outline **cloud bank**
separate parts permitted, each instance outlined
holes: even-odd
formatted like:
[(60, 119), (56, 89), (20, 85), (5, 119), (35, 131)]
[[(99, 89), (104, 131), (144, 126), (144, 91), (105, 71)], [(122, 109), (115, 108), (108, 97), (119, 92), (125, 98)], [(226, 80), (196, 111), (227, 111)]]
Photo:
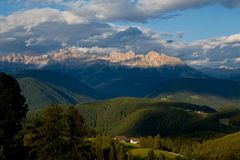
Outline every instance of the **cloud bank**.
[[(143, 22), (155, 18), (160, 18), (171, 15), (175, 12), (192, 8), (196, 8), (208, 5), (221, 5), (225, 7), (232, 8), (240, 7), (240, 0), (183, 0), (179, 1), (173, 0), (122, 0), (118, 1), (114, 0), (92, 0), (88, 1), (82, 0), (74, 0), (70, 1), (62, 0), (24, 0), (17, 3), (24, 3), (26, 7), (24, 10), (18, 11), (6, 16), (0, 16), (0, 54), (19, 53), (37, 53), (39, 54), (49, 52), (63, 48), (75, 46), (85, 48), (111, 48), (125, 52), (129, 50), (132, 50), (138, 53), (146, 53), (151, 50), (155, 50), (164, 53), (181, 58), (189, 64), (195, 66), (202, 66), (202, 65), (214, 67), (225, 66), (233, 67), (240, 66), (240, 62), (239, 58), (240, 52), (240, 34), (238, 34), (216, 38), (195, 41), (187, 43), (178, 42), (178, 39), (185, 35), (181, 32), (174, 33), (156, 33), (147, 28), (135, 26), (122, 26), (114, 25), (114, 21), (124, 21)], [(42, 7), (34, 8), (35, 3), (44, 5)]]
[(75, 13), (78, 13), (79, 15), (92, 20), (118, 21), (132, 21), (143, 22), (149, 19), (154, 18), (159, 18), (171, 15), (172, 12), (180, 11), (193, 8), (197, 8), (209, 5), (221, 5), (228, 8), (236, 8), (240, 7), (240, 0), (180, 0), (182, 1), (176, 0), (23, 0), (22, 3), (24, 2), (28, 7), (35, 3), (42, 4), (55, 4), (55, 7), (59, 6), (63, 6), (68, 9), (70, 8), (75, 10)]

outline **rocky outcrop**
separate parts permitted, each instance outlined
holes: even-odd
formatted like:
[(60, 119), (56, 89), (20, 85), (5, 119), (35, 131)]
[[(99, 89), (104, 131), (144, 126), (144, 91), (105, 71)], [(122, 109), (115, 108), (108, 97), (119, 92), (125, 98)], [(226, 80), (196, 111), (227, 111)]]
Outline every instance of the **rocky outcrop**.
[(112, 64), (121, 65), (132, 67), (140, 67), (144, 68), (153, 67), (159, 67), (163, 65), (178, 65), (185, 64), (179, 58), (166, 55), (167, 54), (160, 54), (154, 51), (149, 52), (145, 55), (141, 54), (137, 54), (132, 51), (130, 51), (126, 53), (122, 53), (117, 51), (113, 51), (109, 54), (101, 55), (89, 53), (83, 53), (76, 48), (70, 48), (66, 49), (63, 49), (57, 52), (49, 53), (51, 54), (39, 55), (29, 55), (15, 54), (4, 56), (0, 56), (0, 61), (3, 62), (15, 63), (28, 64), (32, 64), (42, 66), (50, 64), (51, 62), (58, 63), (63, 63), (78, 64), (91, 62), (92, 63), (99, 63), (99, 60), (104, 60), (102, 61), (108, 62)]
[(130, 66), (135, 67), (145, 67), (143, 68), (152, 67), (159, 67), (163, 65), (178, 65), (185, 64), (179, 58), (168, 56), (165, 54), (160, 54), (154, 51), (149, 52), (147, 55), (137, 54), (131, 51), (124, 54), (124, 53), (114, 51), (105, 59), (107, 60), (114, 63), (118, 63), (122, 65)]

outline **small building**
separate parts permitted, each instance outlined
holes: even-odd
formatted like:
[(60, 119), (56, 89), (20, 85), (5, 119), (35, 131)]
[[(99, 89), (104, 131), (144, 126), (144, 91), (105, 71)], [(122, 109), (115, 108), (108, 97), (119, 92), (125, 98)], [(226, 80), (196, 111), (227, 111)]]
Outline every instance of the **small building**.
[(131, 138), (130, 141), (131, 144), (139, 144), (140, 143), (140, 139), (138, 138)]
[(128, 138), (125, 136), (117, 136), (113, 139), (116, 140), (118, 140), (120, 142), (129, 142), (129, 138)]

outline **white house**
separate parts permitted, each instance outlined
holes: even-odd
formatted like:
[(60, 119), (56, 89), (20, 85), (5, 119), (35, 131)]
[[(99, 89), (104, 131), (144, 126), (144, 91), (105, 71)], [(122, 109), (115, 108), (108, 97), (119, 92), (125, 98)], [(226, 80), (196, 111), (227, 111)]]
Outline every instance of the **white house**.
[(131, 138), (130, 141), (131, 144), (139, 144), (140, 143), (140, 139), (138, 138)]

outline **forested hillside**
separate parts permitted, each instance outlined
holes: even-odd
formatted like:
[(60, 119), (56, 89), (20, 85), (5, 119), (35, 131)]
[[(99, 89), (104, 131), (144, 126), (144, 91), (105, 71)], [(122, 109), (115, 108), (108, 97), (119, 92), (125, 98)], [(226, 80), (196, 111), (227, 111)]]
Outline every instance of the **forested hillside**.
[[(99, 102), (90, 103), (79, 105), (77, 107), (86, 119), (86, 123), (100, 132), (113, 135), (133, 135), (137, 136), (144, 135), (154, 135), (158, 134), (165, 135), (171, 135), (182, 134), (187, 127), (190, 130), (189, 126), (192, 129), (192, 124), (194, 123), (199, 124), (199, 128), (195, 130), (195, 129), (190, 132), (205, 131), (205, 130), (201, 125), (201, 120), (207, 120), (211, 115), (215, 115), (216, 111), (206, 106), (202, 106), (189, 104), (185, 103), (165, 102), (149, 99), (122, 98), (118, 98)], [(228, 127), (219, 123), (212, 119), (210, 119), (210, 125), (217, 125), (215, 126), (210, 126), (210, 131), (214, 131), (219, 132), (224, 131), (224, 127)], [(223, 128), (223, 130), (215, 130), (216, 127)], [(229, 127), (231, 131), (235, 128)]]
[(195, 154), (201, 155), (198, 157), (201, 157), (203, 159), (214, 160), (218, 159), (223, 160), (239, 160), (240, 158), (240, 153), (239, 155), (240, 147), (240, 132), (236, 132), (238, 133), (230, 134), (221, 138), (210, 140), (204, 143), (197, 148), (195, 150)]
[(189, 91), (183, 91), (181, 92), (168, 92), (162, 93), (156, 97), (154, 98), (161, 100), (177, 102), (181, 102), (190, 103), (194, 104), (211, 106), (213, 108), (220, 111), (226, 109), (236, 108), (240, 108), (240, 99), (236, 97), (230, 98), (223, 97), (221, 96), (213, 95), (205, 93), (200, 93)]
[(26, 97), (27, 103), (29, 106), (31, 110), (38, 108), (42, 108), (47, 106), (51, 104), (74, 104), (92, 101), (92, 98), (89, 97), (85, 95), (81, 95), (77, 93), (72, 92), (72, 91), (65, 88), (47, 83), (45, 83), (33, 78), (19, 78), (18, 81), (20, 85), (22, 92), (22, 94)]

